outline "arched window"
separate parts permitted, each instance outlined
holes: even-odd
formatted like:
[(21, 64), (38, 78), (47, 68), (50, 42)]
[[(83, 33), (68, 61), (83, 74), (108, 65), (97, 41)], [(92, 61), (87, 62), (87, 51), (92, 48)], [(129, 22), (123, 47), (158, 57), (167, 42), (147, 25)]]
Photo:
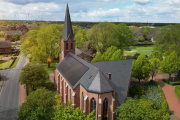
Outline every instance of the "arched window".
[(106, 97), (103, 102), (103, 120), (107, 120), (108, 116), (108, 99)]
[(84, 95), (82, 91), (82, 111), (84, 111)]
[[(96, 111), (96, 101), (93, 97), (90, 101), (90, 111), (91, 113), (94, 109)], [(97, 112), (95, 112), (95, 113), (96, 113)]]
[(70, 90), (70, 101), (71, 99), (71, 88)]

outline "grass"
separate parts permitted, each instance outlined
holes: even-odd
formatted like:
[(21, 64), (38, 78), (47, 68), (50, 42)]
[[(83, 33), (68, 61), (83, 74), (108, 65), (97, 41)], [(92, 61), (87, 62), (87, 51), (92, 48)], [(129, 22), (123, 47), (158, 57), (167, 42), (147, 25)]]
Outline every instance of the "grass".
[(49, 73), (53, 73), (56, 68), (57, 64), (50, 64), (50, 68), (49, 69), (47, 64), (43, 64), (43, 65), (47, 71)]
[(9, 68), (13, 61), (13, 59), (8, 59), (10, 60), (0, 60), (0, 69), (5, 69)]
[(180, 101), (180, 85), (175, 87), (175, 91)]
[[(128, 51), (125, 51), (124, 53), (132, 56), (137, 53), (140, 53), (142, 55), (151, 55), (153, 50), (154, 50), (154, 46), (149, 46), (145, 47), (137, 47), (133, 49), (131, 49), (132, 52)], [(135, 52), (133, 52), (133, 51), (134, 51)]]
[(11, 69), (15, 67), (16, 67), (17, 63), (18, 62), (20, 58), (18, 56), (15, 61), (11, 67), (10, 66)]

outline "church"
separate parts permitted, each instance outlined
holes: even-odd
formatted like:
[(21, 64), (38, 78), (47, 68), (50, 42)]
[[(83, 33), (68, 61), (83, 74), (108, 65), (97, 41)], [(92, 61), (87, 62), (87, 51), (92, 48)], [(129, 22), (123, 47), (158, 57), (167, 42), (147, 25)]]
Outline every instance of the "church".
[(128, 95), (128, 91), (130, 84), (132, 65), (133, 61), (132, 59), (113, 61), (106, 61), (91, 63), (89, 63), (79, 57), (75, 55), (75, 41), (73, 33), (72, 25), (68, 5), (67, 5), (65, 18), (64, 25), (63, 33), (61, 41), (61, 52), (59, 58), (59, 63), (56, 68), (54, 75), (55, 83), (57, 87), (57, 93), (61, 94), (61, 99), (62, 103), (67, 103), (68, 101), (72, 101), (72, 104), (75, 105), (75, 108), (79, 107), (80, 109), (88, 114), (94, 110), (95, 110), (96, 120), (111, 120), (115, 119), (115, 111), (116, 107), (124, 103)]

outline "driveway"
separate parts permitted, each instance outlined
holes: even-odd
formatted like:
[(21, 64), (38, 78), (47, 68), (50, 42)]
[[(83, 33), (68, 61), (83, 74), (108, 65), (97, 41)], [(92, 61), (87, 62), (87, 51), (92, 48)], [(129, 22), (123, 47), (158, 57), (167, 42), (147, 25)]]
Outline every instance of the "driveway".
[(21, 56), (18, 62), (16, 67), (12, 69), (2, 70), (0, 70), (0, 72), (3, 77), (5, 81), (1, 91), (0, 92), (0, 120), (16, 120), (17, 118), (17, 113), (19, 109), (20, 103), (20, 90), (19, 77), (21, 72), (21, 68), (24, 66), (26, 59), (24, 56)]

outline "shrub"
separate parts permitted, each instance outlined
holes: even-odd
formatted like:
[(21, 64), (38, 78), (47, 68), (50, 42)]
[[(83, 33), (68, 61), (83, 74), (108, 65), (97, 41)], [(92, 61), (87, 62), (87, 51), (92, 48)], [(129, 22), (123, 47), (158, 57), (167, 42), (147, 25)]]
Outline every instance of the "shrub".
[(175, 89), (176, 93), (180, 100), (180, 85), (178, 86), (176, 86)]
[(158, 83), (153, 80), (149, 80), (151, 81), (147, 84), (149, 85), (156, 86), (160, 85)]
[(180, 81), (176, 82), (172, 82), (168, 80), (164, 79), (162, 81), (170, 85), (180, 85)]
[(53, 90), (55, 89), (55, 87), (53, 83), (52, 84), (51, 80), (47, 80), (45, 83), (45, 85), (46, 89)]
[(129, 98), (131, 99), (127, 99), (127, 101), (119, 107), (116, 110), (116, 112), (117, 120), (162, 120), (163, 118), (162, 110), (161, 110), (155, 102), (149, 100), (143, 99), (135, 99)]
[(155, 102), (160, 106), (162, 106), (162, 97), (160, 92), (159, 91), (157, 86), (150, 85), (146, 87), (145, 90), (144, 94), (145, 96), (144, 95), (145, 99), (150, 100)]
[(144, 88), (137, 84), (134, 85), (129, 88), (129, 93), (131, 97), (140, 96), (144, 93)]

